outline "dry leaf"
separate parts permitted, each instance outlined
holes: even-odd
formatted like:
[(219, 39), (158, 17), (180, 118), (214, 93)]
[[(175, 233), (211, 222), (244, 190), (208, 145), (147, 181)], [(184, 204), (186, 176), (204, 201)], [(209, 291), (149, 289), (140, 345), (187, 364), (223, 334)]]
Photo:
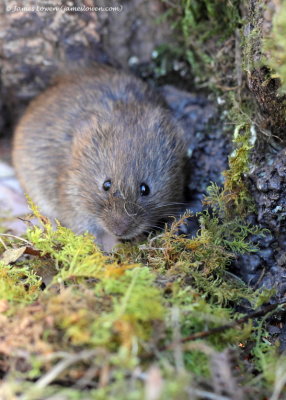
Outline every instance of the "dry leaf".
[(4, 265), (8, 265), (15, 262), (24, 254), (26, 250), (26, 246), (23, 246), (16, 249), (9, 249), (5, 251), (4, 252), (2, 255), (1, 260)]

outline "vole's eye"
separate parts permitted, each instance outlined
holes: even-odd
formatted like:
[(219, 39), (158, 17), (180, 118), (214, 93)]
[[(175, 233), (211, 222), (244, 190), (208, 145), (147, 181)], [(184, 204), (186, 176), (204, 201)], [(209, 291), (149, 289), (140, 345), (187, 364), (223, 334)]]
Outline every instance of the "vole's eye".
[(144, 183), (141, 183), (140, 186), (140, 195), (142, 196), (146, 196), (150, 193), (150, 189), (148, 185)]
[(108, 191), (110, 189), (111, 185), (111, 180), (106, 180), (103, 184), (103, 186), (102, 186), (105, 191)]

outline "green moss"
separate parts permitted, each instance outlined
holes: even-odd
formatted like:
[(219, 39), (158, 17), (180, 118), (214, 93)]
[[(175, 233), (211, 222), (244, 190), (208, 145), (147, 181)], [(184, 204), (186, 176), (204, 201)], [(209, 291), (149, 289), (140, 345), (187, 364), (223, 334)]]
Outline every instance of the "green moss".
[(247, 73), (251, 73), (254, 68), (260, 65), (260, 61), (257, 60), (259, 59), (255, 59), (255, 55), (260, 47), (261, 37), (261, 30), (257, 26), (250, 31), (247, 35), (243, 35), (242, 38), (242, 67)]
[(109, 257), (103, 254), (95, 243), (93, 236), (88, 234), (80, 235), (76, 235), (69, 229), (57, 224), (57, 229), (54, 229), (50, 221), (41, 215), (36, 206), (31, 202), (29, 202), (35, 216), (41, 222), (41, 226), (34, 226), (27, 230), (27, 239), (36, 246), (37, 249), (41, 251), (42, 256), (47, 256), (54, 265), (58, 273), (53, 280), (58, 282), (70, 279), (85, 278), (109, 278), (122, 275), (125, 271), (125, 269), (134, 268), (136, 264), (128, 265), (122, 264), (120, 265)]
[[(189, 341), (188, 337), (199, 332), (210, 331), (233, 321), (239, 317), (233, 306), (243, 301), (257, 306), (268, 300), (272, 293), (254, 292), (237, 279), (230, 278), (225, 269), (235, 254), (257, 250), (247, 240), (248, 234), (259, 233), (258, 228), (248, 226), (237, 220), (229, 221), (224, 225), (216, 214), (202, 213), (199, 217), (201, 227), (196, 237), (192, 239), (177, 235), (178, 226), (191, 216), (187, 214), (156, 237), (151, 237), (139, 248), (133, 244), (122, 245), (114, 255), (106, 256), (101, 252), (88, 235), (78, 236), (59, 225), (53, 230), (50, 221), (43, 217), (33, 205), (32, 207), (42, 226), (35, 226), (29, 229), (27, 236), (35, 251), (35, 256), (24, 256), (12, 266), (1, 266), (2, 273), (10, 276), (12, 283), (3, 290), (10, 304), (26, 298), (21, 306), (4, 309), (0, 323), (6, 360), (24, 347), (29, 362), (25, 372), (9, 385), (9, 390), (19, 391), (28, 399), (47, 398), (58, 390), (68, 400), (79, 396), (77, 389), (66, 389), (56, 386), (53, 382), (78, 382), (92, 370), (96, 375), (86, 393), (86, 399), (107, 399), (113, 396), (117, 398), (145, 399), (147, 381), (134, 378), (134, 370), (147, 377), (152, 365), (157, 365), (157, 374), (162, 383), (161, 399), (184, 398), (190, 389), (203, 379), (208, 380), (212, 373), (211, 355), (229, 348), (238, 347), (239, 343), (252, 343), (256, 331), (251, 322), (233, 328), (215, 332), (199, 342)], [(54, 268), (54, 276), (50, 284), (41, 292), (39, 286), (41, 279), (35, 266), (42, 263), (47, 268)], [(265, 342), (260, 338), (252, 355), (253, 363), (262, 364)], [(43, 395), (40, 384), (31, 387), (29, 380), (45, 379), (52, 375)], [(22, 286), (23, 273), (30, 278), (23, 282), (25, 289), (18, 293), (17, 285)], [(22, 326), (20, 344), (18, 326)], [(22, 378), (21, 389), (16, 384)], [(17, 373), (12, 369), (13, 359), (10, 364), (11, 372)], [(125, 391), (132, 384), (132, 390)], [(29, 292), (35, 286), (35, 292)]]
[(28, 266), (20, 266), (16, 267), (8, 265), (4, 265), (0, 260), (0, 300), (8, 300), (14, 302), (21, 302), (28, 303), (36, 299), (40, 292), (40, 287), (42, 282), (40, 277), (36, 275), (34, 271)]
[[(193, 74), (198, 85), (206, 85), (217, 93), (222, 93), (226, 101), (228, 118), (234, 126), (233, 141), (234, 149), (229, 158), (229, 168), (224, 174), (225, 178), (224, 189), (220, 190), (212, 185), (209, 190), (209, 195), (206, 201), (223, 211), (228, 218), (232, 218), (237, 215), (241, 217), (254, 211), (254, 206), (245, 181), (245, 177), (249, 171), (251, 152), (253, 148), (255, 127), (252, 121), (254, 113), (253, 101), (246, 92), (241, 90), (244, 79), (243, 69), (249, 72), (253, 67), (253, 55), (256, 51), (257, 44), (260, 39), (260, 30), (254, 29), (247, 35), (241, 34), (241, 26), (244, 22), (240, 15), (240, 1), (215, 1), (211, 0), (197, 1), (183, 0), (177, 5), (167, 2), (167, 11), (168, 17), (173, 19), (173, 27), (177, 33), (178, 45), (172, 57), (187, 60), (192, 67)], [(239, 59), (235, 59), (235, 53), (239, 53)], [(241, 56), (244, 61), (239, 65)], [(244, 38), (240, 44), (239, 37)], [(161, 58), (165, 59), (163, 53)]]
[(273, 69), (272, 78), (276, 78), (279, 77), (282, 83), (281, 88), (282, 91), (285, 92), (286, 86), (286, 4), (283, 0), (280, 5), (276, 5), (277, 8), (272, 21), (272, 31), (270, 35), (264, 39), (263, 48), (267, 56), (264, 59), (265, 64), (269, 66)]
[(233, 92), (228, 94), (228, 104), (230, 108), (227, 115), (228, 119), (234, 127), (233, 138), (233, 150), (229, 157), (229, 168), (223, 172), (224, 178), (224, 184), (222, 189), (215, 184), (211, 184), (208, 189), (208, 194), (205, 199), (204, 202), (214, 208), (222, 219), (231, 220), (234, 218), (242, 219), (249, 214), (255, 212), (255, 206), (247, 186), (247, 176), (250, 169), (252, 152), (256, 141), (256, 133), (255, 126), (252, 120), (252, 116), (254, 112), (252, 103), (248, 97), (242, 98)]
[[(117, 279), (108, 278), (102, 281), (96, 288), (96, 294), (102, 296), (112, 296), (112, 309), (104, 313), (94, 322), (93, 327), (94, 334), (92, 341), (96, 344), (106, 344), (111, 343), (115, 333), (119, 338), (120, 342), (124, 344), (128, 347), (134, 346), (138, 347), (137, 339), (148, 339), (151, 333), (151, 323), (157, 320), (162, 320), (164, 315), (163, 298), (162, 294), (157, 287), (153, 287), (155, 277), (149, 269), (145, 267), (137, 267), (137, 268), (126, 272), (123, 276)], [(99, 336), (100, 331), (102, 332)]]
[[(219, 58), (221, 65), (223, 60), (227, 63), (230, 56), (225, 54), (223, 50), (225, 44), (229, 37), (234, 34), (241, 21), (239, 6), (240, 2), (237, 0), (224, 0), (220, 1), (212, 0), (184, 0), (174, 3), (162, 0), (168, 8), (164, 16), (172, 23), (172, 27), (176, 34), (178, 45), (174, 46), (167, 46), (174, 59), (180, 59), (188, 62), (196, 79), (206, 83), (211, 86), (220, 86), (222, 83), (216, 67)], [(163, 54), (159, 52), (160, 58), (165, 59), (166, 52)], [(213, 75), (216, 70), (216, 76)]]
[[(255, 365), (260, 377), (263, 376), (264, 380), (263, 382), (264, 388), (268, 386), (273, 387), (273, 395), (275, 399), (285, 399), (286, 371), (285, 363), (286, 359), (285, 354), (280, 351), (278, 341), (273, 343), (269, 334), (264, 328), (265, 316), (257, 326), (256, 333), (253, 337), (255, 344), (252, 350), (252, 354), (255, 359)], [(252, 384), (256, 384), (257, 378), (253, 378)]]
[[(165, 370), (164, 382), (160, 374), (160, 370), (157, 366), (153, 366), (153, 368), (144, 372), (144, 378), (135, 376), (126, 388), (126, 371), (119, 367), (118, 370), (121, 370), (122, 374), (115, 375), (113, 381), (108, 385), (103, 385), (97, 389), (83, 390), (77, 387), (71, 388), (67, 387), (65, 388), (59, 385), (50, 385), (44, 388), (37, 388), (34, 384), (27, 382), (14, 382), (3, 386), (2, 393), (11, 397), (16, 396), (18, 392), (24, 393), (23, 400), (34, 400), (51, 398), (55, 396), (64, 400), (80, 400), (84, 398), (86, 400), (108, 400), (112, 399), (125, 400), (145, 400), (148, 394), (158, 393), (158, 399), (163, 400), (175, 399), (186, 400), (190, 399), (187, 388), (191, 385), (190, 375), (183, 372), (179, 373), (173, 369)], [(150, 375), (150, 383), (146, 383), (146, 378)], [(153, 373), (155, 381), (152, 381), (152, 373)]]

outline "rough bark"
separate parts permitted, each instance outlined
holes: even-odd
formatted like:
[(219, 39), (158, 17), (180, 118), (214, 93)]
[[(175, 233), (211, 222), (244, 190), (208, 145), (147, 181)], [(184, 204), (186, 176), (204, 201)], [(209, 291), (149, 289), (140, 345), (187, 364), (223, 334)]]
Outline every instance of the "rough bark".
[(245, 28), (245, 39), (248, 44), (248, 48), (245, 55), (246, 67), (248, 71), (248, 86), (256, 102), (258, 109), (258, 114), (255, 121), (260, 132), (264, 136), (260, 139), (276, 148), (283, 148), (286, 144), (285, 129), (286, 131), (286, 95), (279, 94), (279, 89), (281, 85), (279, 79), (271, 76), (270, 68), (266, 65), (268, 56), (263, 47), (263, 40), (270, 34), (272, 27), (272, 19), (275, 12), (278, 12), (279, 2), (268, 0), (265, 3), (258, 0), (252, 0), (249, 2), (248, 23)]
[(259, 0), (251, 0), (248, 25), (245, 31), (246, 38), (250, 43), (250, 52), (247, 53), (250, 66), (248, 76), (248, 85), (257, 106), (257, 111), (254, 123), (258, 136), (255, 150), (252, 155), (252, 168), (248, 177), (250, 190), (253, 196), (256, 205), (257, 213), (254, 221), (269, 229), (269, 235), (261, 241), (262, 251), (255, 255), (242, 257), (237, 263), (245, 272), (246, 281), (256, 281), (260, 274), (260, 284), (269, 287), (276, 287), (280, 296), (284, 296), (286, 289), (286, 260), (285, 256), (286, 246), (286, 204), (285, 200), (286, 182), (286, 155), (285, 151), (286, 141), (286, 96), (279, 91), (281, 85), (278, 78), (272, 77), (271, 72), (267, 65), (267, 58), (263, 46), (263, 40), (271, 30), (273, 13), (277, 12), (279, 2), (267, 1), (267, 7)]
[[(258, 111), (255, 121), (260, 141), (257, 148), (257, 152), (253, 154), (253, 162), (255, 166), (250, 174), (251, 188), (254, 198), (258, 207), (257, 211), (258, 221), (269, 228), (276, 237), (281, 248), (285, 251), (285, 221), (286, 215), (285, 198), (286, 166), (285, 162), (286, 128), (286, 95), (280, 92), (281, 83), (279, 78), (273, 77), (273, 71), (265, 64), (269, 58), (263, 47), (263, 40), (271, 33), (273, 14), (279, 12), (280, 1), (266, 1), (267, 8), (260, 1), (252, 0), (250, 3), (249, 22), (246, 36), (247, 40), (256, 29), (255, 40), (250, 39), (251, 44), (249, 57), (252, 67), (248, 75), (248, 86), (256, 102)], [(286, 265), (280, 258), (279, 265)]]
[[(158, 0), (147, 2), (142, 0), (126, 1), (117, 4), (122, 7), (122, 11), (101, 12), (91, 11), (80, 12), (59, 10), (55, 11), (22, 11), (14, 8), (39, 5), (45, 7), (61, 5), (70, 7), (77, 6), (94, 7), (94, 2), (90, 0), (84, 0), (62, 1), (4, 0), (0, 12), (0, 48), (1, 96), (5, 113), (2, 117), (2, 125), (8, 126), (13, 125), (29, 101), (46, 87), (59, 70), (65, 70), (71, 66), (76, 67), (93, 61), (108, 62), (127, 67), (129, 58), (133, 57), (133, 61), (143, 62), (151, 59), (151, 54), (154, 47), (167, 39), (168, 24), (160, 24), (160, 30), (155, 20), (162, 12), (162, 3)], [(109, 5), (116, 6), (117, 2), (96, 1), (97, 7)]]

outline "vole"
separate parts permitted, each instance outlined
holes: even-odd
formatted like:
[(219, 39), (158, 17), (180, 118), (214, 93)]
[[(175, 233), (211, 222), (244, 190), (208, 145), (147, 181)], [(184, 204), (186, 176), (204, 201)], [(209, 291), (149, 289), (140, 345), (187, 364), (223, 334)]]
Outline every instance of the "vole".
[(133, 238), (155, 226), (160, 219), (171, 216), (176, 204), (182, 201), (183, 193), (184, 143), (182, 131), (153, 91), (144, 82), (130, 74), (105, 66), (98, 65), (92, 69), (85, 69), (58, 79), (54, 85), (46, 90), (31, 102), (16, 128), (13, 146), (13, 162), (19, 179), (25, 191), (39, 207), (43, 214), (56, 219), (77, 233), (89, 232), (95, 236), (97, 242), (104, 248), (109, 248), (119, 241)]

